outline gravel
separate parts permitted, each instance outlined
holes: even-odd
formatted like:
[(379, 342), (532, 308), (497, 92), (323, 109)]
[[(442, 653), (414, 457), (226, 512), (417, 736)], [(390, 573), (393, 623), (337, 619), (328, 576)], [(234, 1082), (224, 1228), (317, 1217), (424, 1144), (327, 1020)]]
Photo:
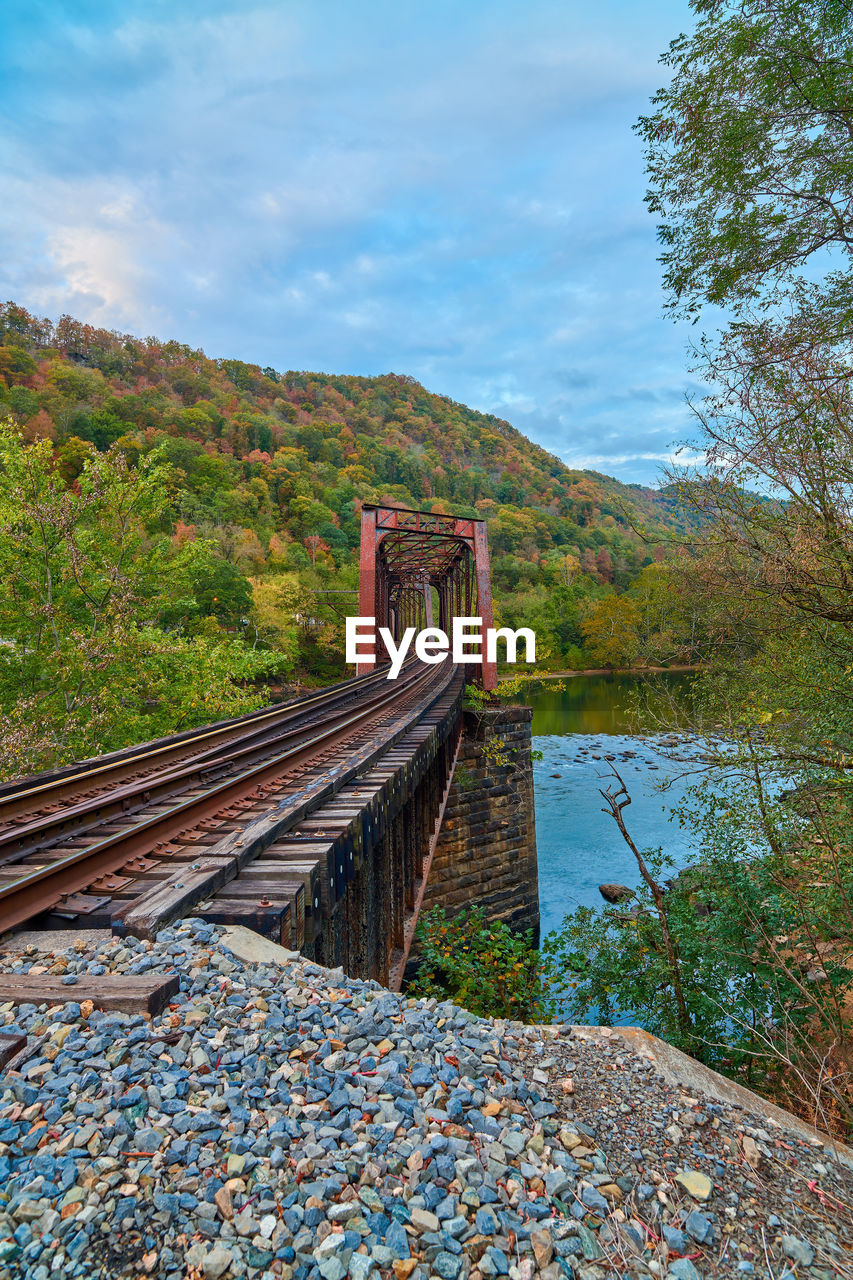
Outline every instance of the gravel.
[(805, 1276), (818, 1280), (853, 1276), (853, 1168), (831, 1145), (801, 1138), (765, 1114), (751, 1114), (737, 1106), (686, 1093), (665, 1082), (647, 1056), (633, 1051), (615, 1030), (604, 1028), (561, 1028), (558, 1037), (548, 1038), (551, 1028), (526, 1029), (520, 1062), (534, 1090), (555, 1100), (561, 1133), (574, 1128), (584, 1140), (571, 1151), (585, 1178), (595, 1185), (607, 1177), (617, 1190), (609, 1193), (616, 1208), (598, 1229), (596, 1239), (610, 1267), (596, 1264), (603, 1275), (645, 1274), (627, 1238), (631, 1228), (643, 1239), (642, 1259), (653, 1275), (695, 1280), (695, 1276), (764, 1276), (784, 1280)]
[[(56, 1007), (0, 1004), (0, 1027), (26, 1033), (31, 1057), (0, 1080), (0, 1278), (153, 1276), (179, 1280), (277, 1276), (287, 1280), (482, 1280), (542, 1280), (749, 1275), (822, 1280), (853, 1275), (853, 1174), (831, 1152), (734, 1108), (680, 1095), (618, 1037), (479, 1019), (447, 1002), (413, 1001), (294, 956), (284, 964), (249, 964), (228, 951), (217, 928), (192, 918), (162, 932), (153, 943), (127, 939), (80, 940), (61, 951), (3, 950), (0, 968), (21, 973), (34, 967), (70, 978), (68, 1003)], [(84, 974), (179, 973), (181, 993), (154, 1019), (102, 1013), (86, 1002)]]

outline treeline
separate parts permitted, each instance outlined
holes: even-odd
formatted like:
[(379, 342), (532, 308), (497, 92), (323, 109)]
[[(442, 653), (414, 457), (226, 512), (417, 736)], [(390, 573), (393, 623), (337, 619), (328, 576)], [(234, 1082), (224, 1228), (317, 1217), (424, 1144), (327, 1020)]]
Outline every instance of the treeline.
[(342, 673), (340, 597), (325, 594), (356, 589), (361, 503), (382, 502), (471, 515), (487, 520), (497, 612), (503, 620), (534, 626), (550, 666), (557, 668), (694, 660), (706, 638), (688, 606), (676, 607), (663, 583), (666, 538), (689, 533), (696, 521), (682, 509), (676, 488), (656, 491), (568, 468), (503, 421), (428, 392), (411, 378), (391, 374), (373, 379), (276, 370), (227, 359), (214, 360), (184, 345), (97, 329), (64, 315), (55, 324), (9, 302), (0, 308), (0, 412), (17, 425), (25, 442), (49, 441), (63, 481), (73, 489), (88, 458), (113, 448), (133, 467), (153, 452), (174, 470), (173, 499), (157, 530), (181, 543), (201, 539), (215, 549), (214, 561), (197, 586), (195, 607), (229, 631), (247, 634), (254, 645), (284, 648), (290, 673), (323, 679)]
[[(706, 382), (689, 451), (701, 464), (672, 477), (700, 525), (688, 553), (674, 558), (667, 572), (677, 600), (689, 600), (714, 641), (681, 719), (648, 717), (648, 728), (684, 728), (704, 740), (702, 779), (678, 810), (696, 851), (692, 866), (677, 868), (664, 850), (643, 851), (632, 841), (630, 797), (615, 775), (601, 792), (616, 841), (626, 841), (637, 863), (635, 887), (626, 886), (617, 904), (575, 911), (547, 941), (540, 961), (569, 1021), (630, 1019), (848, 1140), (853, 1132), (853, 367), (853, 16), (850, 6), (817, 0), (692, 0), (694, 30), (675, 39), (663, 59), (672, 77), (638, 127), (646, 145), (650, 208), (659, 216), (667, 301), (674, 312), (727, 326), (693, 348), (694, 371)], [(497, 935), (486, 964), (502, 963), (514, 998), (508, 1013), (541, 997), (534, 965)], [(634, 585), (609, 606), (628, 609)]]

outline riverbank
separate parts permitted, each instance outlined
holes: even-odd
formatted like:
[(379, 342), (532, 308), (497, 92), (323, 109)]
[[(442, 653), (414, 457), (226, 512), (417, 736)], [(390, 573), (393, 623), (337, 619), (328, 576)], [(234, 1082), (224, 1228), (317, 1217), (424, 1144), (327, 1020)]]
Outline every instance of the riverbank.
[[(702, 670), (701, 664), (686, 664), (663, 667), (637, 667), (570, 670), (558, 672), (537, 673), (535, 678), (544, 680), (555, 679), (562, 679), (591, 676), (636, 676), (676, 673), (687, 673)], [(501, 674), (500, 680), (511, 680), (517, 678), (517, 673), (508, 673)]]
[[(649, 1277), (685, 1280), (722, 1275), (790, 1276), (803, 1265), (816, 1280), (844, 1275), (853, 1249), (853, 1172), (820, 1142), (767, 1117), (668, 1083), (653, 1060), (614, 1033), (479, 1020), (448, 1002), (416, 1001), (322, 968), (249, 933), (188, 920), (162, 932), (155, 944), (93, 932), (57, 946), (9, 942), (0, 951), (0, 972), (49, 972), (68, 985), (69, 1001), (53, 1007), (0, 1005), (0, 1021), (26, 1035), (30, 1055), (14, 1060), (0, 1076), (0, 1278), (152, 1276), (172, 1280), (239, 1276), (310, 1280), (451, 1280)], [(84, 998), (104, 974), (176, 974), (180, 990), (154, 1017), (102, 1013)]]

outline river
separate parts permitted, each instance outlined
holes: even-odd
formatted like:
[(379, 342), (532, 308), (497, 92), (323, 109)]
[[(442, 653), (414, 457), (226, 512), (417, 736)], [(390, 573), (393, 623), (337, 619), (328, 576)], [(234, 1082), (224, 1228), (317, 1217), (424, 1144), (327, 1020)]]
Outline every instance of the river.
[[(580, 905), (601, 906), (600, 883), (616, 882), (635, 887), (640, 879), (636, 861), (622, 839), (611, 817), (603, 813), (599, 787), (614, 785), (612, 766), (617, 767), (633, 799), (625, 814), (626, 823), (639, 849), (662, 846), (682, 866), (692, 854), (689, 833), (667, 813), (697, 776), (689, 760), (701, 750), (701, 745), (675, 747), (679, 760), (672, 759), (673, 748), (664, 748), (664, 735), (632, 736), (629, 704), (647, 678), (620, 674), (570, 677), (561, 693), (547, 683), (525, 700), (533, 707), (533, 745), (544, 757), (534, 764), (535, 801), (542, 936), (560, 926), (565, 915)], [(689, 697), (690, 675), (669, 672), (664, 677), (654, 677), (662, 690), (680, 700)], [(667, 779), (671, 787), (663, 795), (657, 788)], [(666, 696), (660, 696), (659, 707), (665, 706)]]

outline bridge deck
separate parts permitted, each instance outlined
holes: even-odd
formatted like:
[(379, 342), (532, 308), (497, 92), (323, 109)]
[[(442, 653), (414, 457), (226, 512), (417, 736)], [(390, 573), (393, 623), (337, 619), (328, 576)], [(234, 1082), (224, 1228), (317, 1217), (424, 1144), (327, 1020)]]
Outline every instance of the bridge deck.
[(451, 667), (427, 667), (414, 662), (392, 683), (381, 670), (287, 704), (0, 787), (0, 933), (27, 923), (55, 925), (60, 921), (151, 937), (175, 915), (197, 913), (222, 923), (237, 921), (358, 972), (386, 977), (393, 957), (405, 950), (450, 769), (463, 680)]

